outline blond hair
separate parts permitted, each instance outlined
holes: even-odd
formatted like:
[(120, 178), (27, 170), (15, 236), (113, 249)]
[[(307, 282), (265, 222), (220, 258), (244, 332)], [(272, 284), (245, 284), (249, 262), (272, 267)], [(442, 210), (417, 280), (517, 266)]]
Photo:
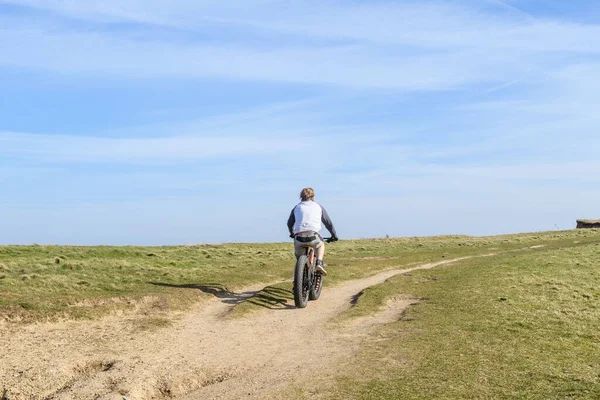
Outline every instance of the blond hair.
[(300, 198), (303, 202), (304, 201), (314, 200), (315, 193), (313, 188), (303, 188), (300, 194)]

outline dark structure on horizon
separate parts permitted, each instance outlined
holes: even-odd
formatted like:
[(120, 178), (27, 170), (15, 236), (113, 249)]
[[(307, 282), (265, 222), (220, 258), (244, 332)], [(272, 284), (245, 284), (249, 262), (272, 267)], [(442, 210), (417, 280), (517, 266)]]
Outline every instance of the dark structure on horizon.
[(585, 229), (596, 228), (600, 229), (600, 220), (596, 220), (578, 219), (577, 222), (577, 229)]

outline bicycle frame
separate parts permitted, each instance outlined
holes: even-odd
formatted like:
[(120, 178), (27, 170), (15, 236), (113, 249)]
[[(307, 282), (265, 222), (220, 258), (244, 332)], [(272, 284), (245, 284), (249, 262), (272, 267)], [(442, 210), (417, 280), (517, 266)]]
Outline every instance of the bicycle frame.
[(314, 266), (315, 249), (311, 247), (308, 247), (306, 253), (309, 261), (309, 265)]
[(315, 266), (316, 262), (315, 255), (315, 249), (310, 247), (309, 247), (306, 252), (308, 259), (308, 285), (309, 288), (314, 288), (316, 274), (315, 273)]

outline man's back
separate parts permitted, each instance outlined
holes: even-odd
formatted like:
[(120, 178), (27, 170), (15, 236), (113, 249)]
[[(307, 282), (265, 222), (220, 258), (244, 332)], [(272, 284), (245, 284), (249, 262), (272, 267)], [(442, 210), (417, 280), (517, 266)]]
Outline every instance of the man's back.
[(293, 229), (294, 234), (307, 231), (319, 232), (322, 227), (321, 223), (323, 211), (321, 206), (317, 203), (311, 200), (300, 202), (293, 210), (295, 221)]

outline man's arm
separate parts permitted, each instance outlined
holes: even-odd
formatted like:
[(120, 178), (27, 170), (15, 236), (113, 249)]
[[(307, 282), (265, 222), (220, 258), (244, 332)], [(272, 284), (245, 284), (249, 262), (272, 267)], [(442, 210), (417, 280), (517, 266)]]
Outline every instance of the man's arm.
[(294, 213), (295, 207), (291, 210), (291, 212), (287, 222), (288, 229), (291, 237), (293, 237), (293, 227), (295, 223), (295, 217)]
[(334, 226), (326, 210), (321, 205), (322, 213), (322, 219), (321, 217), (322, 222), (331, 234), (333, 239), (338, 237)]

